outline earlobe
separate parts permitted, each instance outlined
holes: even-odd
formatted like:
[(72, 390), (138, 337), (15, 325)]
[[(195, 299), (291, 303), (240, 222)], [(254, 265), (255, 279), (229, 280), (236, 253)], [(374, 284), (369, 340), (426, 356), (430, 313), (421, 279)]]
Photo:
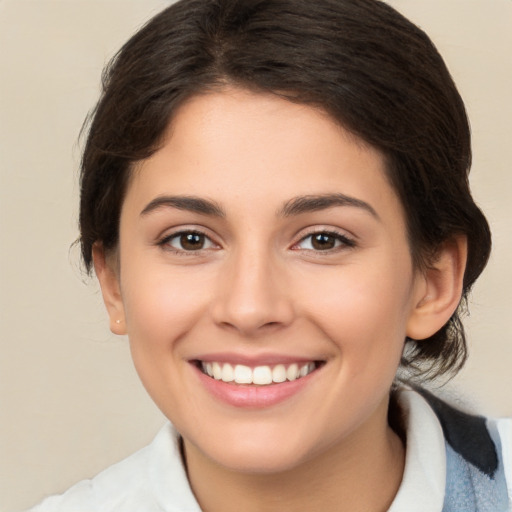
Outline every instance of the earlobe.
[(106, 254), (102, 244), (96, 242), (93, 246), (93, 260), (95, 272), (101, 288), (103, 298), (110, 321), (110, 328), (113, 333), (118, 335), (122, 335), (126, 334), (124, 307), (122, 299), (119, 281), (118, 270), (110, 259)]
[(464, 274), (467, 256), (467, 241), (465, 236), (459, 236), (446, 242), (439, 251), (436, 260), (422, 273), (421, 282), (417, 295), (414, 299), (413, 308), (407, 324), (407, 336), (412, 339), (419, 340), (428, 338), (434, 334), (446, 324), (458, 307), (462, 296)]

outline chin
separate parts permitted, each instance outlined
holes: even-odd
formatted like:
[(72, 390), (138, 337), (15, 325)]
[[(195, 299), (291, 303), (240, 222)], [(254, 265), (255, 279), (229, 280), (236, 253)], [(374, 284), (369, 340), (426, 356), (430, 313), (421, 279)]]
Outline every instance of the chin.
[(227, 429), (207, 439), (203, 433), (198, 437), (199, 443), (192, 442), (189, 444), (184, 436), (188, 459), (188, 452), (187, 445), (191, 446), (195, 456), (208, 459), (230, 471), (251, 474), (273, 474), (285, 472), (298, 467), (312, 458), (314, 452), (322, 451), (320, 446), (312, 446), (312, 442), (300, 434), (293, 428), (282, 429), (249, 424)]
[(282, 473), (293, 469), (299, 466), (307, 460), (303, 455), (291, 450), (274, 450), (266, 448), (264, 449), (250, 450), (243, 447), (238, 449), (230, 449), (228, 453), (224, 453), (218, 456), (214, 459), (217, 464), (231, 471), (248, 474), (255, 474), (266, 475)]

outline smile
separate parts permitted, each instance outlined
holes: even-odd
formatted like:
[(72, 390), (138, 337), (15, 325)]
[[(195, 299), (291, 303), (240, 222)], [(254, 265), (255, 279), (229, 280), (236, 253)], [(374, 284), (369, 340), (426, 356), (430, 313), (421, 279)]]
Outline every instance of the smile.
[(283, 364), (279, 364), (271, 366), (267, 365), (252, 367), (240, 364), (234, 365), (228, 363), (200, 361), (198, 365), (201, 371), (206, 375), (216, 380), (228, 383), (262, 386), (294, 381), (308, 375), (317, 369), (321, 363), (313, 361), (299, 364), (295, 363), (287, 365)]

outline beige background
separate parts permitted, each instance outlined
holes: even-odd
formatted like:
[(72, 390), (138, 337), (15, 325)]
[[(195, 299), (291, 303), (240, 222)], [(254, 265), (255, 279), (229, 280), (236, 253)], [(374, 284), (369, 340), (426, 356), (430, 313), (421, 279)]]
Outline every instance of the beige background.
[[(80, 152), (76, 141), (83, 119), (97, 97), (101, 68), (121, 44), (142, 22), (170, 2), (151, 0), (52, 0), (0, 0), (0, 346), (0, 511), (19, 511), (50, 493), (60, 492), (76, 481), (89, 476), (147, 443), (164, 420), (144, 392), (132, 368), (125, 340), (110, 335), (95, 281), (84, 282), (79, 269), (77, 249), (68, 249), (76, 237), (77, 169)], [(512, 263), (512, 200), (512, 0), (392, 0), (394, 4), (429, 33), (445, 57), (467, 103), (474, 134), (474, 164), (472, 182), (476, 199), (486, 211), (494, 232), (495, 250), (490, 264), (474, 292), (468, 328), (472, 353), (467, 369), (450, 385), (486, 414), (512, 415), (511, 387), (512, 339)]]

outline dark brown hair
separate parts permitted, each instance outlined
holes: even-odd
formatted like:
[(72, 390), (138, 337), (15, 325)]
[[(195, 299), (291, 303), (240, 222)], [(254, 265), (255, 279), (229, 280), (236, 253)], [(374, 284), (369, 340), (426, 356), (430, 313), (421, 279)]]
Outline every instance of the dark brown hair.
[(439, 53), (425, 33), (384, 2), (374, 0), (180, 0), (156, 16), (125, 44), (103, 73), (103, 93), (91, 117), (81, 170), (80, 241), (86, 269), (91, 270), (93, 244), (100, 241), (107, 250), (117, 247), (120, 210), (133, 163), (147, 157), (156, 151), (177, 107), (192, 96), (228, 84), (279, 95), (290, 100), (320, 107), (355, 135), (381, 151), (387, 160), (388, 176), (405, 209), (412, 259), (417, 266), (427, 267), (441, 245), (458, 234), (468, 237), (468, 255), (461, 306), (447, 324), (429, 339), (419, 342), (410, 339), (402, 365), (429, 377), (460, 369), (466, 357), (466, 343), (460, 315), (470, 288), (484, 268), (490, 252), (491, 240), (487, 221), (471, 197), (467, 178), (471, 163), (470, 132), (464, 104)]

